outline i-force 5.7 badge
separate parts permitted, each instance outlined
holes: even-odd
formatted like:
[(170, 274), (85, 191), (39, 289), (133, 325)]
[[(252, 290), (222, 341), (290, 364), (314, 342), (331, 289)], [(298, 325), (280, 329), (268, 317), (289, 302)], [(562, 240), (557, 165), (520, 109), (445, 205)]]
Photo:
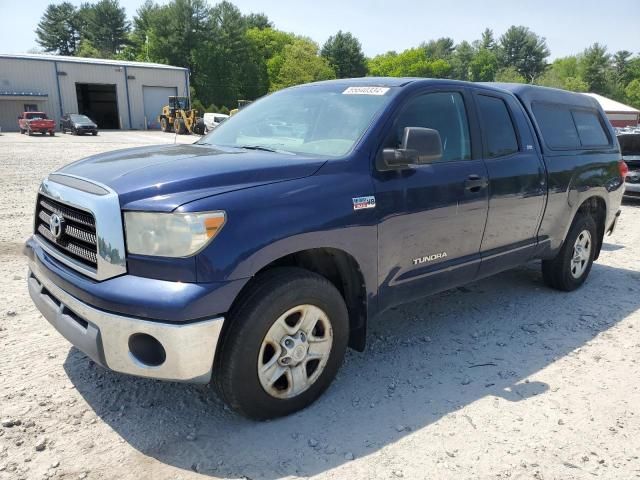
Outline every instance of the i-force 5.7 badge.
[(361, 197), (356, 197), (352, 198), (353, 204), (353, 209), (356, 210), (372, 208), (376, 208), (376, 203), (375, 196), (365, 196)]

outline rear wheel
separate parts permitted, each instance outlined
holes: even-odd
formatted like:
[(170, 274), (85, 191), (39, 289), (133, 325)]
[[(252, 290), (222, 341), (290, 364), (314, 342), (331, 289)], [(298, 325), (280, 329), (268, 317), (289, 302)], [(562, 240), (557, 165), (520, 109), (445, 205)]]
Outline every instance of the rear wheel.
[(349, 329), (347, 310), (341, 294), (328, 280), (314, 273), (295, 268), (279, 268), (267, 272), (257, 278), (249, 294), (242, 299), (238, 308), (229, 316), (230, 325), (225, 333), (216, 362), (215, 381), (224, 400), (242, 414), (255, 419), (268, 419), (289, 414), (308, 406), (329, 386), (342, 363), (347, 346)]
[(21, 128), (20, 130), (20, 134), (25, 134), (25, 130)]
[(49, 132), (50, 137), (51, 136), (55, 136), (55, 132), (53, 130)]
[(543, 279), (547, 285), (558, 290), (569, 291), (575, 290), (583, 284), (591, 270), (596, 249), (597, 235), (597, 228), (593, 217), (587, 214), (579, 214), (571, 227), (563, 245), (554, 259), (542, 261), (542, 267)]

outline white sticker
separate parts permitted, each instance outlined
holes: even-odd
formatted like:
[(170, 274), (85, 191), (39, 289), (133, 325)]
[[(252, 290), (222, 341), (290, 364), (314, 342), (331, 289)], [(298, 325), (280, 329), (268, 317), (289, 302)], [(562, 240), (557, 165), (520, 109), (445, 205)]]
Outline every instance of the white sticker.
[(364, 196), (362, 197), (356, 197), (352, 198), (353, 206), (353, 210), (358, 210), (362, 209), (375, 208), (376, 206), (376, 201), (375, 196)]
[(385, 95), (385, 93), (389, 91), (389, 87), (380, 87), (371, 86), (367, 87), (349, 87), (343, 91), (343, 94), (348, 95), (379, 95), (377, 96)]

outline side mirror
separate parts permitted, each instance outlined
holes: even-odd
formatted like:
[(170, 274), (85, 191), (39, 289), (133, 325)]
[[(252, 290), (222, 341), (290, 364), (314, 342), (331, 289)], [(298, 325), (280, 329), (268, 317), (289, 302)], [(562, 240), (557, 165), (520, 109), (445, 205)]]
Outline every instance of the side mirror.
[(438, 131), (433, 129), (418, 127), (406, 127), (403, 134), (400, 149), (384, 149), (382, 153), (382, 159), (388, 169), (405, 168), (411, 165), (418, 165), (431, 163), (440, 160), (442, 156), (442, 142)]

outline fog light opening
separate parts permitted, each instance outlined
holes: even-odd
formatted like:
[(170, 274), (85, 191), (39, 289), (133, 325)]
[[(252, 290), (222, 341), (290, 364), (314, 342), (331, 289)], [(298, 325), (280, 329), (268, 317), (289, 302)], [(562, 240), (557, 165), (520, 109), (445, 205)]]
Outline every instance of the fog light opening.
[(162, 365), (166, 359), (166, 353), (164, 348), (160, 342), (151, 335), (140, 333), (135, 334), (131, 335), (128, 342), (129, 350), (136, 360), (147, 366), (156, 367)]

